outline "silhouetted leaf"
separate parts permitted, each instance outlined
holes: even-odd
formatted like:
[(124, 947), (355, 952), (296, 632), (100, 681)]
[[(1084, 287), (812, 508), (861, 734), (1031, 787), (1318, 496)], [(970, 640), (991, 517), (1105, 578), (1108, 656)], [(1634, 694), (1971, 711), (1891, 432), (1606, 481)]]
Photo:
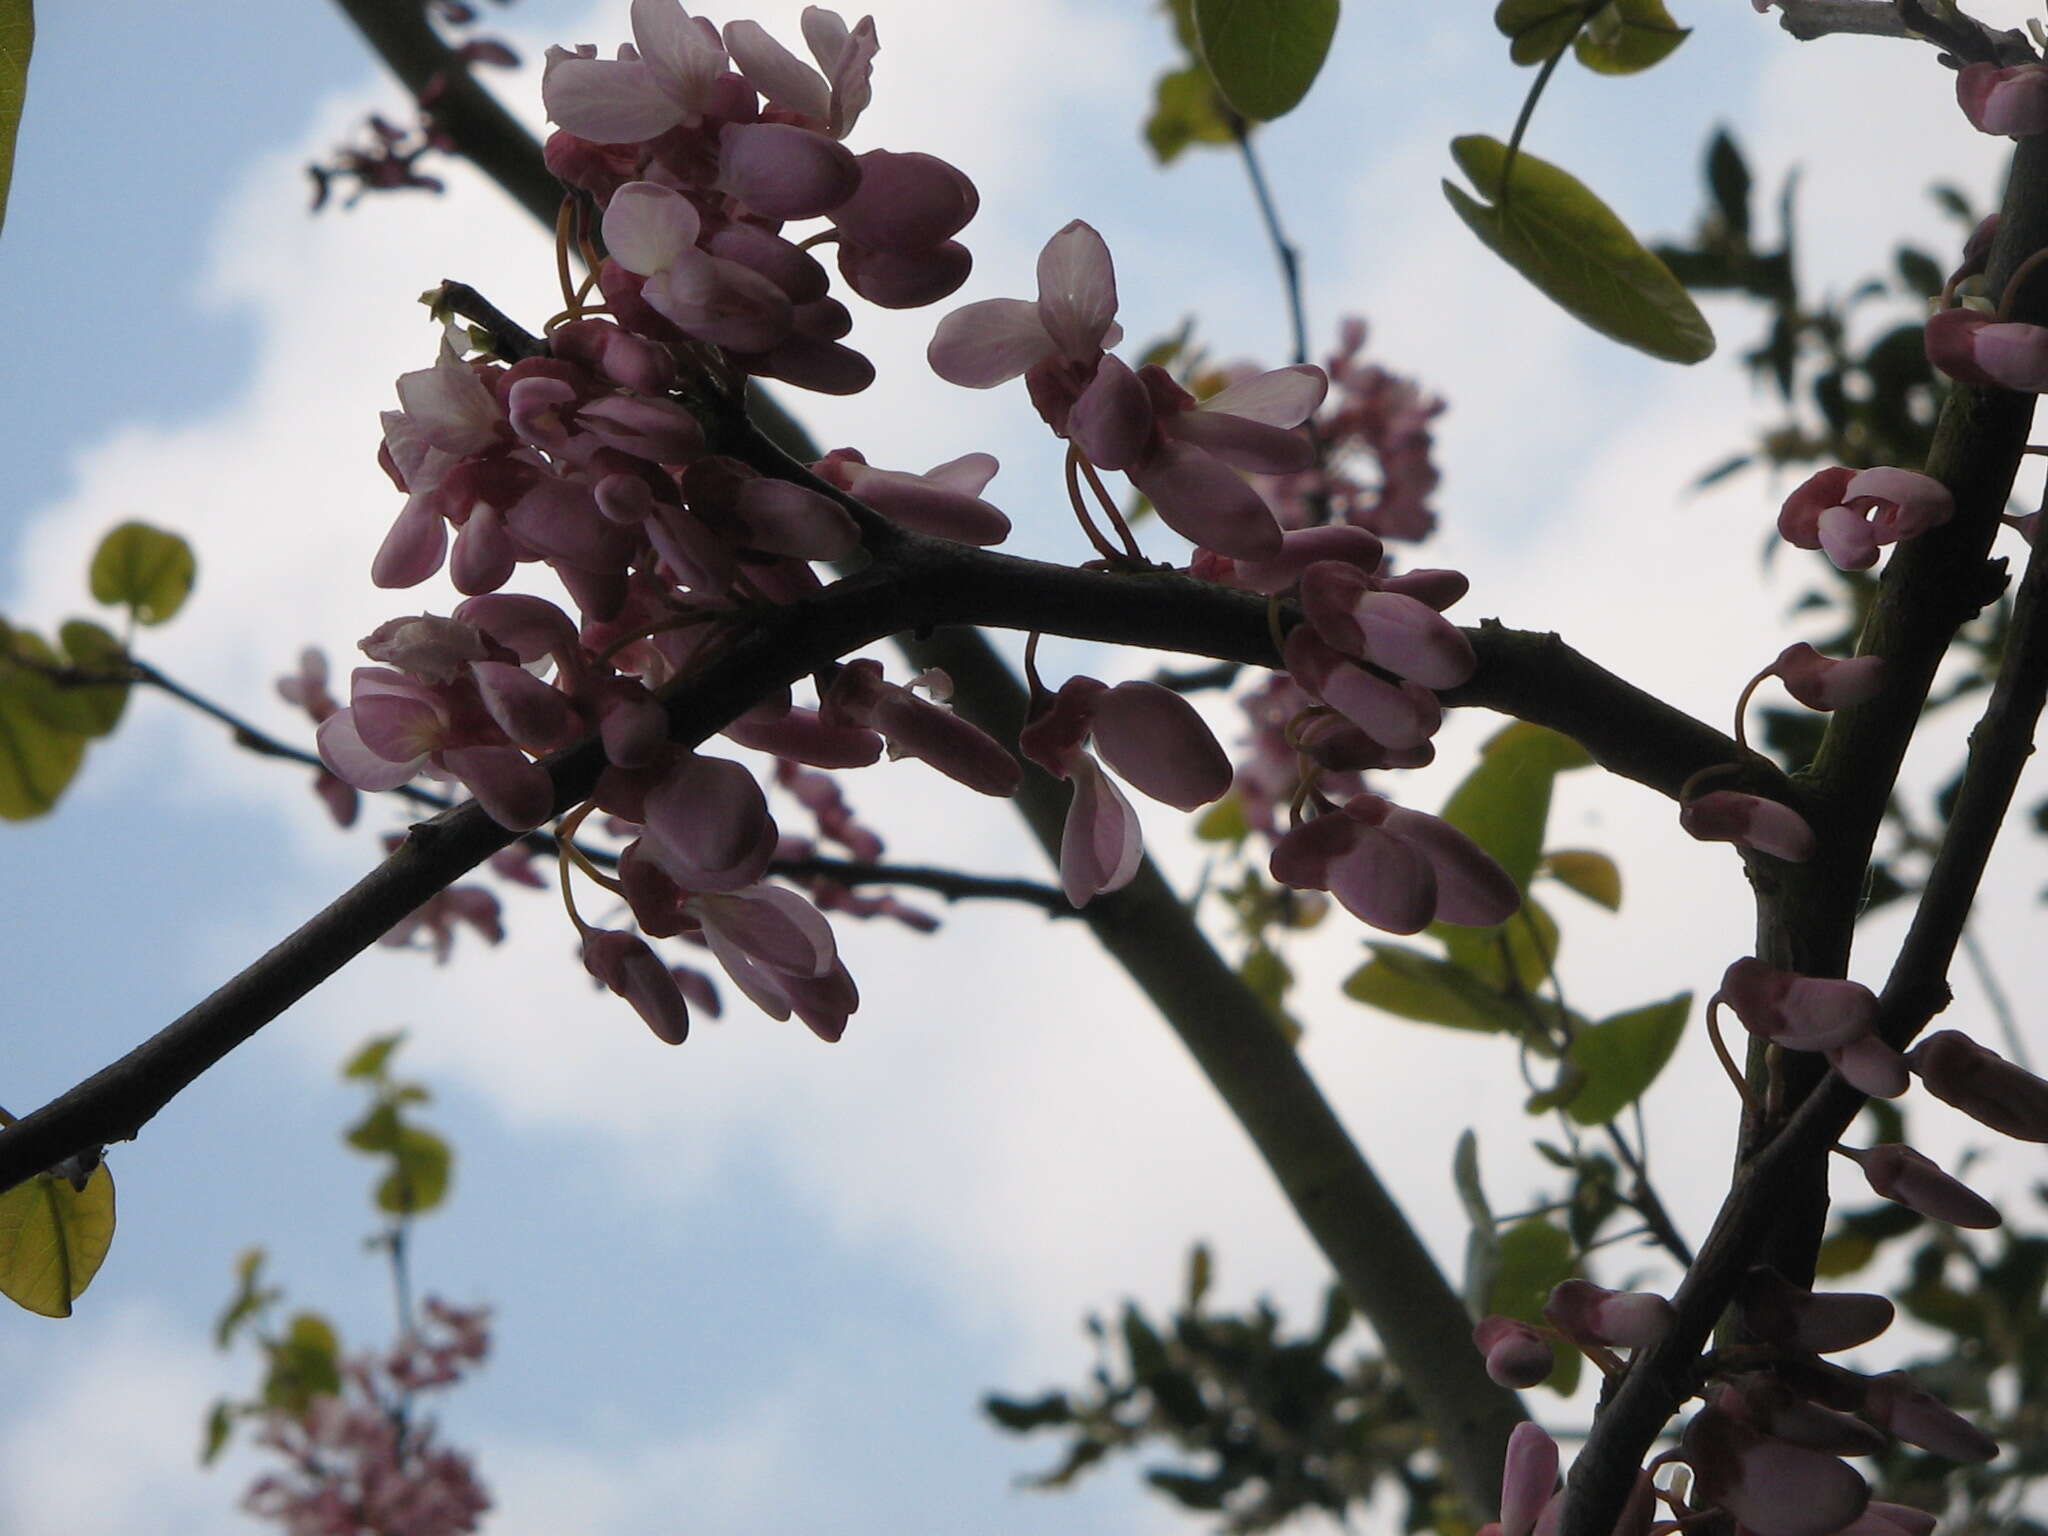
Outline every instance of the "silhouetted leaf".
[(1749, 237), (1752, 179), (1740, 150), (1725, 129), (1717, 129), (1708, 149), (1706, 172), (1709, 189), (1722, 225), (1737, 240), (1746, 243)]
[(1338, 18), (1338, 0), (1194, 0), (1192, 10), (1201, 52), (1222, 96), (1239, 115), (1257, 122), (1276, 119), (1294, 108), (1306, 93), (1325, 61)]

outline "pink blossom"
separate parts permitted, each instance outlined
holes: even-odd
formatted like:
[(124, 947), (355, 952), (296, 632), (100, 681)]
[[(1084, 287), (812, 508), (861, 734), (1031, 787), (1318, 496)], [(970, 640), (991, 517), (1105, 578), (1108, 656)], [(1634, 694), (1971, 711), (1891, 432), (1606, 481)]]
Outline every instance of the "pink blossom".
[(999, 545), (1010, 533), (1010, 519), (979, 495), (999, 467), (994, 456), (971, 452), (919, 474), (874, 468), (854, 449), (842, 447), (811, 466), (814, 472), (897, 524), (915, 531), (976, 546)]
[(1983, 1463), (1997, 1458), (2000, 1449), (1992, 1438), (1921, 1387), (1903, 1372), (1890, 1372), (1874, 1377), (1867, 1383), (1862, 1411), (1874, 1422), (1899, 1439), (1958, 1463)]
[(1803, 862), (1812, 856), (1815, 844), (1812, 829), (1798, 813), (1782, 803), (1735, 791), (1713, 791), (1686, 803), (1680, 810), (1680, 825), (1690, 836), (1703, 841), (1724, 841), (1791, 862)]
[(1654, 1294), (1610, 1291), (1583, 1279), (1568, 1279), (1554, 1287), (1542, 1310), (1545, 1320), (1578, 1343), (1637, 1349), (1653, 1346), (1669, 1329), (1676, 1317), (1669, 1299)]
[(1914, 1149), (1900, 1144), (1886, 1144), (1864, 1149), (1845, 1149), (1846, 1155), (1859, 1164), (1874, 1193), (1937, 1220), (1969, 1229), (1988, 1229), (1998, 1227), (2003, 1220), (1996, 1208)]
[(1752, 1033), (1788, 1049), (1812, 1051), (1834, 1050), (1870, 1035), (1878, 1022), (1878, 1000), (1868, 987), (1850, 980), (1806, 977), (1772, 968), (1750, 956), (1733, 962), (1725, 971), (1718, 995)]
[(1724, 1510), (1756, 1536), (1833, 1536), (1862, 1513), (1870, 1495), (1865, 1480), (1839, 1459), (1765, 1436), (1720, 1410), (1711, 1407), (1696, 1413), (1684, 1432), (1680, 1451), (1694, 1472), (1698, 1501)]
[(1895, 1318), (1895, 1306), (1887, 1297), (1871, 1293), (1815, 1293), (1792, 1283), (1773, 1269), (1759, 1266), (1750, 1270), (1739, 1284), (1735, 1303), (1744, 1328), (1757, 1339), (1819, 1354), (1834, 1353), (1864, 1343), (1882, 1334)]
[(1866, 655), (1845, 659), (1827, 658), (1809, 644), (1802, 642), (1786, 647), (1770, 668), (1796, 700), (1810, 709), (1828, 711), (1864, 702), (1875, 696), (1882, 687), (1884, 664), (1879, 656)]
[(1483, 1318), (1473, 1332), (1474, 1344), (1485, 1357), (1487, 1374), (1498, 1384), (1517, 1390), (1538, 1385), (1550, 1375), (1555, 1363), (1552, 1348), (1541, 1332), (1528, 1323), (1498, 1315)]
[(2048, 392), (2048, 328), (2019, 322), (2001, 321), (1974, 309), (1959, 307), (1937, 312), (1925, 326), (1925, 344), (1929, 362), (1944, 374), (1963, 383), (2035, 394)]
[(1985, 134), (2022, 138), (2048, 130), (2048, 65), (2020, 64), (2002, 68), (1986, 61), (1965, 65), (1956, 76), (1957, 100), (1971, 124)]
[(725, 71), (726, 55), (715, 29), (706, 21), (691, 18), (676, 0), (632, 0), (631, 17), (637, 48), (622, 46), (616, 61), (597, 60), (594, 50), (549, 49), (541, 88), (548, 117), (581, 139), (600, 144), (628, 143), (651, 139), (677, 124), (694, 123), (711, 104), (713, 83)]
[(630, 1003), (659, 1040), (670, 1045), (680, 1044), (688, 1037), (689, 1011), (676, 979), (643, 939), (623, 932), (591, 930), (583, 937), (582, 956), (586, 970), (610, 990)]
[(1381, 795), (1359, 794), (1340, 808), (1296, 826), (1276, 841), (1268, 867), (1274, 879), (1293, 888), (1327, 890), (1364, 922), (1393, 933), (1415, 933), (1437, 920), (1469, 926), (1496, 926), (1520, 908), (1520, 892), (1490, 856), (1442, 819), (1396, 806)]
[(1798, 547), (1823, 550), (1840, 570), (1865, 570), (1875, 563), (1879, 547), (1910, 537), (1949, 520), (1954, 514), (1953, 496), (1941, 483), (1915, 471), (1886, 467), (1853, 471), (1837, 467), (1816, 472), (1787, 498), (1779, 517), (1780, 535)]
[(2028, 1142), (2048, 1142), (2048, 1082), (2003, 1058), (1958, 1030), (1941, 1030), (1923, 1039), (1909, 1055), (1910, 1067), (1932, 1093), (1994, 1130)]

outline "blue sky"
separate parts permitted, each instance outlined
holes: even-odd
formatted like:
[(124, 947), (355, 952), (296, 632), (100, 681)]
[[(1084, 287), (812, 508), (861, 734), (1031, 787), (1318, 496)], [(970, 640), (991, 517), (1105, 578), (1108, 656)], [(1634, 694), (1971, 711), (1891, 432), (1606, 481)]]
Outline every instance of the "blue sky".
[[(860, 927), (844, 937), (867, 1001), (838, 1049), (739, 1011), (671, 1053), (584, 983), (552, 898), (510, 896), (508, 945), (437, 970), (421, 955), (372, 954), (240, 1051), (116, 1154), (123, 1222), (113, 1257), (69, 1324), (0, 1314), (0, 1532), (221, 1529), (239, 1476), (190, 1466), (207, 1399), (250, 1383), (250, 1362), (215, 1360), (205, 1335), (243, 1245), (268, 1244), (276, 1276), (364, 1343), (388, 1327), (382, 1275), (362, 1251), (369, 1169), (337, 1140), (355, 1105), (331, 1069), (361, 1037), (403, 1025), (461, 1159), (455, 1202), (419, 1235), (420, 1284), (498, 1308), (498, 1355), (449, 1416), (501, 1498), (494, 1532), (696, 1530), (1161, 1532), (1181, 1525), (1119, 1470), (1059, 1499), (1018, 1495), (1009, 1480), (1049, 1459), (976, 1421), (979, 1393), (1080, 1379), (1090, 1362), (1078, 1319), (1130, 1292), (1165, 1303), (1191, 1239), (1215, 1242), (1227, 1305), (1264, 1290), (1305, 1308), (1323, 1272), (1233, 1127), (1156, 1021), (1079, 935), (1017, 910), (957, 912), (934, 941)], [(393, 377), (430, 361), (434, 336), (413, 296), (452, 275), (538, 322), (552, 285), (545, 243), (489, 187), (456, 173), (447, 198), (386, 199), (309, 219), (301, 168), (368, 110), (400, 100), (327, 7), (110, 3), (45, 7), (0, 265), (13, 308), (0, 614), (47, 627), (84, 608), (83, 559), (105, 526), (135, 516), (185, 530), (200, 549), (200, 589), (143, 654), (283, 733), (296, 728), (268, 684), (310, 642), (345, 666), (354, 639), (397, 610), (452, 600), (374, 593), (360, 573), (397, 504), (371, 460)], [(1688, 501), (1679, 488), (1749, 430), (1749, 387), (1726, 358), (1687, 373), (1616, 351), (1547, 308), (1471, 242), (1438, 193), (1451, 134), (1507, 131), (1525, 79), (1484, 27), (1357, 5), (1309, 106), (1266, 135), (1271, 176), (1307, 263), (1318, 336), (1351, 311), (1371, 318), (1376, 356), (1443, 391), (1444, 534), (1429, 556), (1475, 576), (1462, 616), (1549, 627), (1712, 719), (1780, 644), (1782, 596), (1758, 585), (1752, 556), (1773, 500), (1759, 483)], [(0, 1100), (19, 1113), (166, 1022), (356, 876), (375, 846), (327, 827), (297, 773), (227, 751), (217, 730), (144, 697), (53, 819), (0, 830), (9, 1006), (0, 1030)], [(1168, 62), (1165, 27), (1140, 4), (969, 7), (881, 3), (877, 103), (856, 147), (928, 148), (964, 166), (984, 192), (967, 299), (1029, 293), (1036, 247), (1070, 217), (1096, 222), (1118, 257), (1126, 331), (1144, 339), (1195, 311), (1220, 354), (1282, 360), (1284, 312), (1236, 165), (1215, 154), (1157, 173), (1135, 138), (1146, 82)], [(1945, 235), (1919, 193), (1939, 173), (1986, 193), (1998, 154), (1961, 123), (1931, 62), (1896, 44), (1801, 49), (1726, 0), (1680, 17), (1702, 29), (1667, 65), (1634, 82), (1562, 73), (1530, 143), (1584, 176), (1646, 233), (1689, 228), (1706, 132), (1733, 122), (1769, 188), (1795, 155), (1808, 160), (1805, 247), (1837, 283), (1870, 269), (1905, 229)], [(1462, 1246), (1443, 1170), (1458, 1130), (1479, 1125), (1504, 1205), (1529, 1186), (1512, 1062), (1500, 1046), (1371, 1019), (1334, 995), (1358, 935), (1331, 931), (1301, 960), (1310, 1062), (1441, 1254)], [(1566, 962), (1585, 1007), (1618, 1007), (1709, 982), (1747, 942), (1735, 864), (1678, 836), (1667, 807), (1636, 790), (1572, 781), (1559, 801), (1558, 839), (1610, 847), (1632, 883), (1621, 920), (1572, 914)], [(885, 386), (804, 410), (822, 437), (907, 469), (988, 447), (1024, 553), (1081, 557), (1054, 517), (1054, 449), (1016, 391), (948, 391), (916, 362), (935, 315), (858, 317)], [(892, 768), (848, 785), (896, 853), (1005, 874), (1043, 867), (1002, 813)], [(1692, 1039), (1652, 1107), (1683, 1219), (1703, 1228), (1731, 1114)], [(626, 7), (523, 2), (503, 15), (522, 46), (624, 38)], [(1434, 806), (1491, 721), (1457, 721), (1411, 798)], [(1162, 820), (1153, 843), (1185, 882), (1199, 855)], [(1868, 142), (1801, 148), (1854, 112)], [(2008, 860), (2001, 890), (2031, 893), (2032, 872)], [(533, 112), (530, 73), (506, 86)]]

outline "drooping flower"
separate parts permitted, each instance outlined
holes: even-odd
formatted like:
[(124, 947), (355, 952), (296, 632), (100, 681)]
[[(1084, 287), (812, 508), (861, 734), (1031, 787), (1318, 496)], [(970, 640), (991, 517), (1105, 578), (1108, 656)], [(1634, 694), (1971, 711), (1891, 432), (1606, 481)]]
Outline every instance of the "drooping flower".
[(2048, 391), (2048, 328), (2022, 322), (2002, 321), (1972, 308), (1960, 307), (1940, 311), (1928, 319), (1924, 334), (1927, 356), (1933, 367), (1959, 382), (2036, 394)]
[(1857, 471), (1835, 466), (1815, 473), (1785, 500), (1777, 523), (1781, 536), (1797, 547), (1823, 550), (1840, 570), (1861, 571), (1875, 564), (1880, 547), (1915, 535), (1949, 520), (1955, 511), (1953, 496), (1940, 482), (1917, 472), (1885, 466)]
[(1685, 803), (1680, 810), (1680, 825), (1690, 836), (1703, 841), (1726, 841), (1791, 862), (1802, 862), (1811, 857), (1815, 844), (1814, 834), (1804, 818), (1784, 803), (1734, 791), (1713, 791)]
[(1802, 642), (1786, 647), (1769, 669), (1796, 700), (1810, 709), (1829, 711), (1864, 702), (1875, 696), (1882, 686), (1884, 666), (1881, 656), (1865, 655), (1843, 659), (1825, 657), (1808, 643)]
[(2048, 131), (2048, 65), (2022, 64), (2002, 67), (1985, 61), (1965, 65), (1956, 76), (1957, 101), (1972, 125), (1985, 134), (2022, 138)]
[(1276, 841), (1268, 866), (1274, 879), (1293, 888), (1327, 890), (1360, 920), (1392, 933), (1416, 933), (1434, 921), (1487, 928), (1505, 921), (1521, 906), (1520, 892), (1499, 865), (1465, 835), (1440, 818), (1404, 808), (1376, 794), (1364, 792), (1337, 809), (1297, 825)]

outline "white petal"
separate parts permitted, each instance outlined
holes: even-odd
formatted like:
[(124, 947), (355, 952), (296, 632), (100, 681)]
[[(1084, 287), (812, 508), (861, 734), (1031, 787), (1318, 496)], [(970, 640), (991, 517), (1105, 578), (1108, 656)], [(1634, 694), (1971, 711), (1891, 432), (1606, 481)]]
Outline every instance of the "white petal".
[(633, 0), (632, 21), (639, 52), (649, 67), (651, 81), (680, 116), (696, 119), (705, 108), (712, 84), (725, 69), (726, 55), (711, 24), (689, 17), (677, 0)]

